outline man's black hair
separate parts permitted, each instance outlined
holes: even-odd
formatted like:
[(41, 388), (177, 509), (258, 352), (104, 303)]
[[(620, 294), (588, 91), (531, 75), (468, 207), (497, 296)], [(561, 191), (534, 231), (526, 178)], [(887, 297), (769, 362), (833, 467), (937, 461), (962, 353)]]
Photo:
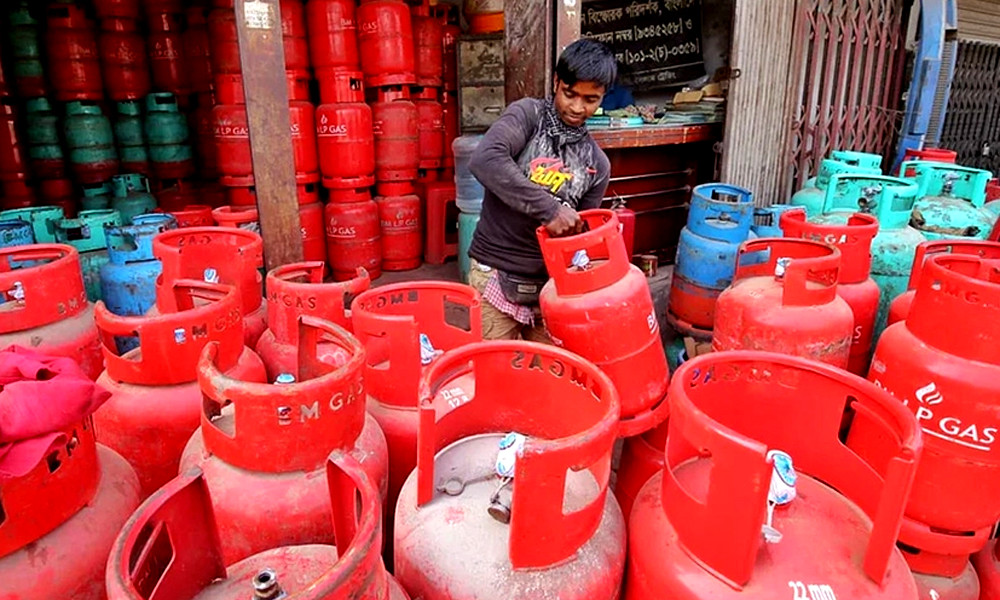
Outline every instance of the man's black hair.
[(587, 39), (579, 39), (565, 48), (558, 60), (555, 72), (560, 81), (570, 86), (580, 81), (591, 82), (601, 85), (607, 90), (615, 81), (617, 74), (617, 62), (611, 50), (604, 44), (595, 40)]

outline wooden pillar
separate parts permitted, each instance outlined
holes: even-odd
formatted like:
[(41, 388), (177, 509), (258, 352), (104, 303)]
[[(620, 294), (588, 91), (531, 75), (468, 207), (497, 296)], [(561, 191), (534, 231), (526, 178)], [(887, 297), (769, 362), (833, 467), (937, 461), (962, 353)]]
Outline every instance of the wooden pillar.
[(548, 95), (552, 77), (552, 2), (561, 0), (506, 0), (504, 7), (505, 29), (505, 99), (508, 104), (524, 97), (544, 97)]
[(268, 270), (284, 264), (301, 261), (303, 257), (290, 125), (289, 106), (279, 4), (278, 0), (236, 0), (235, 5), (242, 71), (260, 225), (264, 244), (266, 266)]
[(753, 191), (757, 206), (787, 201), (787, 180), (786, 141), (790, 124), (786, 116), (786, 92), (790, 76), (791, 43), (796, 5), (796, 0), (736, 0), (733, 21), (730, 65), (734, 72), (739, 71), (738, 77), (730, 82), (726, 111), (724, 149), (721, 164), (721, 178), (723, 182), (741, 186)]

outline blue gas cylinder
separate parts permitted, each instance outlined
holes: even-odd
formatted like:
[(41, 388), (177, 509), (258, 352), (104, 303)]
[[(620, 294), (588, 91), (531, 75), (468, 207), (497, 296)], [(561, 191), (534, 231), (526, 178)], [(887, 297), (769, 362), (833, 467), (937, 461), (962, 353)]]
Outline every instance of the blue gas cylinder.
[(119, 212), (121, 219), (124, 223), (130, 223), (134, 216), (151, 212), (157, 208), (156, 198), (151, 194), (148, 178), (140, 174), (132, 173), (112, 176), (112, 183), (114, 194), (111, 204), (111, 208)]
[(739, 245), (750, 237), (754, 213), (752, 192), (743, 188), (719, 183), (698, 185), (693, 191), (687, 223), (680, 234), (669, 298), (669, 310), (671, 322), (683, 329), (712, 330), (716, 297), (732, 282)]
[(918, 198), (910, 222), (930, 240), (963, 238), (986, 239), (996, 219), (990, 210), (985, 210), (986, 187), (992, 175), (989, 171), (945, 163), (921, 161), (907, 161), (901, 167), (901, 173), (911, 173), (919, 188)]
[(105, 227), (113, 227), (123, 224), (120, 215), (116, 210), (104, 209), (102, 210), (80, 211), (77, 217), (61, 219), (56, 225), (56, 242), (73, 245), (79, 251), (82, 274), (88, 298), (92, 303), (101, 299), (100, 270), (109, 260), (105, 233)]
[(58, 206), (42, 206), (7, 210), (0, 212), (0, 220), (8, 220), (17, 219), (30, 225), (35, 243), (56, 243), (55, 232), (56, 223), (65, 217), (63, 208)]
[(758, 207), (754, 209), (754, 222), (751, 228), (752, 233), (757, 237), (783, 237), (783, 233), (779, 225), (780, 218), (783, 213), (787, 211), (798, 207), (791, 204), (773, 204), (766, 207)]
[[(833, 158), (828, 158), (822, 160), (816, 177), (808, 181), (805, 186), (793, 195), (790, 201), (791, 205), (804, 208), (808, 218), (817, 216), (821, 214), (827, 188), (831, 177), (836, 174), (845, 173), (881, 175), (879, 167), (872, 168), (866, 163), (858, 164), (858, 159), (847, 162)], [(839, 151), (832, 154), (841, 156), (846, 153)], [(780, 230), (775, 221), (775, 228)]]
[(461, 280), (463, 282), (468, 283), (470, 267), (470, 259), (468, 253), (480, 216), (479, 212), (470, 213), (464, 212), (459, 212), (458, 219), (458, 232), (459, 236), (458, 251), (458, 261)]
[[(154, 256), (152, 247), (153, 239), (161, 232), (177, 228), (177, 221), (172, 215), (162, 213), (135, 216), (131, 225), (106, 227), (105, 232), (109, 261), (100, 268), (101, 295), (106, 307), (114, 314), (125, 316), (143, 316), (155, 303), (156, 280), (162, 271), (162, 264)], [(120, 338), (116, 340), (119, 352), (126, 352), (138, 346), (137, 338)]]
[(872, 260), (871, 276), (880, 288), (880, 298), (874, 333), (875, 341), (885, 328), (891, 301), (906, 290), (917, 246), (926, 239), (922, 233), (910, 225), (911, 212), (917, 200), (919, 188), (914, 181), (886, 176), (839, 174), (831, 178), (824, 207), (824, 214), (810, 221), (820, 223), (845, 223), (853, 212), (862, 212), (874, 215), (879, 220), (879, 231), (871, 245)]
[(10, 247), (34, 244), (34, 238), (32, 228), (30, 224), (19, 219), (0, 219), (0, 247)]

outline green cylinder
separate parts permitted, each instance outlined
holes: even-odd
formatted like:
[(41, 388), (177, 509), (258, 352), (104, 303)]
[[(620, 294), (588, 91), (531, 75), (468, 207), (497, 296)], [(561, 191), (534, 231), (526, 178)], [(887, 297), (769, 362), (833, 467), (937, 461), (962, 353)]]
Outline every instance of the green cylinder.
[(80, 183), (96, 183), (107, 180), (118, 171), (119, 165), (115, 147), (113, 130), (109, 119), (103, 114), (99, 105), (93, 101), (73, 101), (66, 104), (66, 116), (64, 124), (65, 137), (71, 166)]
[(56, 224), (65, 217), (63, 208), (59, 206), (42, 206), (7, 210), (0, 212), (0, 220), (17, 219), (29, 223), (32, 227), (35, 243), (56, 243)]
[(120, 214), (114, 210), (86, 210), (80, 212), (76, 219), (61, 219), (56, 225), (56, 242), (72, 245), (80, 252), (81, 269), (88, 299), (93, 302), (101, 299), (100, 268), (109, 262), (105, 232), (105, 227), (121, 226), (122, 222)]
[(145, 134), (153, 169), (157, 176), (164, 179), (178, 179), (190, 176), (194, 173), (193, 154), (189, 139), (189, 130), (186, 117), (180, 112), (176, 98), (173, 93), (153, 93), (146, 97), (146, 107)]
[(12, 57), (12, 73), (20, 94), (25, 97), (34, 97), (45, 93), (45, 78), (42, 60), (40, 30), (38, 21), (31, 15), (28, 2), (20, 2), (18, 6), (8, 14), (8, 36), (10, 44)]
[(459, 235), (458, 254), (458, 259), (461, 281), (468, 283), (470, 267), (470, 259), (468, 253), (476, 228), (480, 218), (480, 213), (470, 213), (460, 212), (458, 219), (458, 231)]
[(82, 187), (82, 197), (80, 201), (81, 209), (85, 211), (106, 209), (110, 208), (113, 191), (109, 182), (101, 182), (103, 183), (85, 184)]
[(112, 183), (114, 194), (111, 203), (111, 207), (120, 214), (123, 223), (131, 223), (134, 216), (151, 212), (157, 208), (156, 198), (150, 193), (149, 181), (145, 176), (133, 173), (112, 176)]
[(900, 173), (913, 173), (911, 180), (919, 185), (918, 199), (914, 205), (911, 223), (929, 240), (972, 238), (982, 240), (987, 239), (996, 220), (991, 211), (984, 210), (986, 199), (986, 187), (993, 175), (989, 171), (952, 164), (923, 161), (908, 161), (901, 164)]
[(60, 178), (65, 176), (65, 162), (59, 128), (59, 120), (48, 99), (44, 97), (28, 99), (25, 103), (26, 136), (28, 144), (28, 155), (32, 162), (32, 170), (35, 176), (43, 179)]
[(122, 169), (129, 172), (148, 173), (149, 165), (149, 157), (146, 144), (141, 104), (137, 101), (123, 101), (117, 103), (117, 114), (114, 126), (114, 132)]

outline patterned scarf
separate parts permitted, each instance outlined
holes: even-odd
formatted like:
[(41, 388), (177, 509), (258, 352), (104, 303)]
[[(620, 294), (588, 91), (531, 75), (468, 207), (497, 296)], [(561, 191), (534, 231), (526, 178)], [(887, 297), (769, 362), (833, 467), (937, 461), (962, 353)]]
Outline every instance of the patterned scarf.
[(584, 138), (588, 133), (586, 126), (575, 127), (565, 124), (559, 116), (551, 99), (544, 103), (542, 111), (542, 126), (546, 134), (554, 140), (557, 151), (566, 145), (578, 142)]

